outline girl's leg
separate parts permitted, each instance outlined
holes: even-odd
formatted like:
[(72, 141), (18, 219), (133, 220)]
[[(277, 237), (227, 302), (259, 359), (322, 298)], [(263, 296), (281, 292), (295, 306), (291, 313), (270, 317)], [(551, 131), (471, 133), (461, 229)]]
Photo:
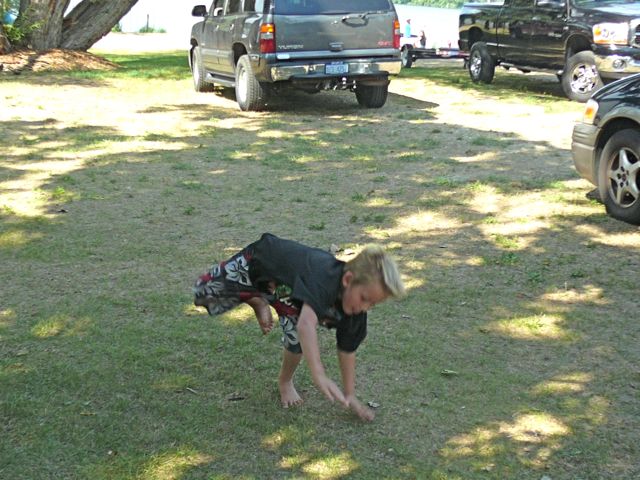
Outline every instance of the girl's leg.
[(302, 358), (302, 353), (295, 353), (291, 352), (285, 348), (283, 351), (283, 359), (279, 379), (279, 388), (282, 406), (285, 408), (301, 404), (303, 401), (296, 390), (293, 383), (293, 377), (298, 366)]
[(253, 309), (263, 334), (268, 334), (272, 330), (274, 323), (270, 307), (268, 302), (262, 297), (256, 296), (246, 300), (246, 303), (252, 307)]
[(196, 283), (194, 290), (195, 297), (194, 305), (205, 307), (210, 315), (220, 315), (244, 302), (250, 305), (253, 309), (263, 334), (269, 333), (273, 327), (273, 320), (270, 308), (267, 300), (263, 298), (263, 293), (253, 286), (250, 280), (249, 269), (249, 261), (251, 257), (250, 247), (233, 256), (228, 260), (214, 265), (207, 273), (201, 276)]

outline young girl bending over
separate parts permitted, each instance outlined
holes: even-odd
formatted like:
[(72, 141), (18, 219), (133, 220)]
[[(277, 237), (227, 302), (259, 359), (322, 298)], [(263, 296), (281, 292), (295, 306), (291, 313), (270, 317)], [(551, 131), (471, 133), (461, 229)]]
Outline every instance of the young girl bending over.
[[(252, 306), (263, 334), (269, 333), (274, 324), (270, 306), (277, 312), (283, 333), (284, 354), (278, 382), (282, 405), (286, 408), (303, 403), (293, 384), (294, 373), (303, 355), (310, 370), (314, 384), (331, 401), (337, 401), (349, 408), (363, 420), (369, 421), (374, 418), (374, 412), (359, 401), (355, 393), (355, 352), (367, 334), (367, 310), (391, 297), (399, 297), (404, 294), (404, 287), (396, 263), (377, 245), (366, 246), (356, 257), (346, 263), (335, 258), (331, 253), (266, 233), (261, 238), (227, 260), (213, 266), (211, 270), (199, 278), (195, 286), (195, 305), (205, 307), (210, 315), (219, 315), (242, 303)], [(317, 325), (336, 329), (338, 356), (342, 379), (343, 391), (326, 374), (320, 356), (317, 333)]]

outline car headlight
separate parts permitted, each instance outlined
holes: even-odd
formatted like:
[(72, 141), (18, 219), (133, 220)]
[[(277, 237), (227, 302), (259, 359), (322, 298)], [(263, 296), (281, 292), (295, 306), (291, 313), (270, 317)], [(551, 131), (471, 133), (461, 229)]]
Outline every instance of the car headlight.
[(596, 115), (598, 110), (599, 106), (598, 102), (590, 98), (585, 105), (585, 109), (583, 115), (583, 122), (589, 124), (593, 124)]
[(628, 45), (629, 41), (629, 23), (601, 23), (593, 26), (592, 29), (595, 44), (605, 44)]

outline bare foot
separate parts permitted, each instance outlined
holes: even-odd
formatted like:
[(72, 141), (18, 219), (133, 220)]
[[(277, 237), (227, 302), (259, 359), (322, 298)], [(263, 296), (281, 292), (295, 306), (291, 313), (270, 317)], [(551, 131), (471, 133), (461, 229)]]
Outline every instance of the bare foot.
[(281, 403), (284, 408), (287, 408), (302, 404), (303, 402), (302, 398), (300, 397), (293, 384), (290, 380), (289, 382), (279, 383), (279, 387), (281, 398)]

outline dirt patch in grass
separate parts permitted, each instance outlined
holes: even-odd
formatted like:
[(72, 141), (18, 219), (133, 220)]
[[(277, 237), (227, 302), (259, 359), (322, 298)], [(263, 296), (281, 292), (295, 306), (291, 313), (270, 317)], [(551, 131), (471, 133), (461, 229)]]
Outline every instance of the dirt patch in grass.
[(0, 56), (0, 67), (3, 72), (8, 72), (16, 74), (25, 71), (41, 72), (46, 71), (66, 71), (89, 70), (113, 70), (118, 68), (117, 64), (96, 55), (87, 52), (61, 49), (54, 49), (43, 51), (38, 51), (23, 49), (8, 53)]

